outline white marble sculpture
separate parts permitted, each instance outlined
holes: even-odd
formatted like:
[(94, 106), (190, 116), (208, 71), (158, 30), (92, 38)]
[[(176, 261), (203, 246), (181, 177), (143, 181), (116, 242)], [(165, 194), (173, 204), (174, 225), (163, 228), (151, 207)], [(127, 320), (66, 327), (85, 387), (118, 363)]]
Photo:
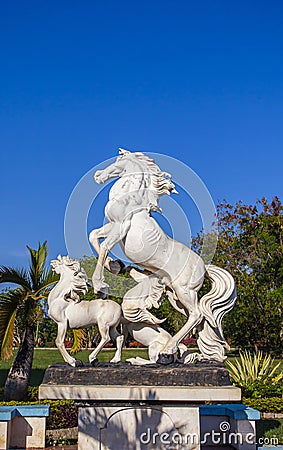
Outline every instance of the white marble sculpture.
[[(177, 193), (169, 173), (162, 171), (152, 159), (140, 152), (133, 153), (127, 150), (120, 149), (120, 153), (115, 162), (104, 169), (96, 172), (94, 178), (97, 183), (103, 183), (112, 178), (118, 178), (110, 190), (108, 203), (105, 208), (105, 213), (108, 223), (102, 227), (91, 232), (89, 238), (91, 243), (98, 255), (98, 261), (92, 279), (95, 292), (106, 295), (109, 289), (104, 279), (104, 267), (112, 270), (115, 264), (108, 255), (115, 244), (119, 243), (125, 255), (134, 263), (152, 273), (160, 280), (173, 307), (187, 317), (187, 322), (174, 336), (170, 336), (159, 350), (159, 362), (165, 364), (171, 363), (176, 359), (179, 343), (196, 328), (199, 332), (198, 343), (200, 353), (188, 356), (185, 362), (191, 362), (196, 359), (224, 361), (225, 357), (225, 348), (229, 348), (224, 338), (221, 324), (224, 315), (233, 308), (236, 298), (236, 291), (233, 277), (225, 270), (213, 265), (206, 266), (200, 257), (187, 246), (171, 238), (164, 232), (151, 215), (152, 210), (161, 212), (158, 199), (165, 194)], [(203, 283), (205, 275), (209, 278), (212, 286), (210, 291), (198, 300), (198, 293)], [(130, 319), (132, 323), (142, 323), (139, 316), (131, 315)], [(131, 314), (125, 302), (123, 309), (125, 314)], [(151, 314), (147, 311), (146, 315), (149, 322)]]
[(60, 256), (51, 262), (53, 270), (60, 275), (60, 280), (50, 292), (48, 298), (48, 315), (58, 324), (58, 332), (56, 340), (56, 345), (60, 352), (65, 362), (74, 367), (82, 365), (81, 361), (77, 360), (71, 356), (67, 351), (64, 344), (64, 340), (68, 329), (76, 329), (87, 328), (97, 324), (101, 336), (101, 340), (97, 347), (89, 356), (89, 362), (94, 364), (97, 359), (96, 357), (100, 351), (112, 338), (116, 343), (117, 350), (111, 362), (115, 363), (121, 361), (121, 351), (123, 343), (123, 336), (118, 332), (116, 327), (120, 324), (121, 316), (121, 308), (119, 304), (110, 300), (103, 300), (99, 299), (88, 301), (80, 300), (79, 293), (85, 294), (87, 290), (87, 276), (83, 268), (82, 269), (78, 260), (71, 259), (67, 256)]

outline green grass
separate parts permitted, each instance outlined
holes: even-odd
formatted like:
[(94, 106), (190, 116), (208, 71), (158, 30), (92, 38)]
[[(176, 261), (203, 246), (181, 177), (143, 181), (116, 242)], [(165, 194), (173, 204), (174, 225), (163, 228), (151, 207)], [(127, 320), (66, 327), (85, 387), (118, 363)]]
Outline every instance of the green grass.
[[(37, 386), (41, 384), (44, 374), (45, 369), (51, 364), (58, 362), (64, 361), (60, 354), (58, 350), (54, 349), (44, 349), (36, 348), (34, 354), (33, 365), (30, 384), (32, 386)], [(14, 358), (16, 351), (14, 351), (13, 356), (8, 362), (0, 361), (0, 387), (4, 386), (5, 381), (10, 367)], [(141, 357), (147, 358), (147, 349), (137, 349), (124, 349), (122, 352), (122, 361), (124, 361), (128, 358), (133, 357), (138, 355)], [(115, 350), (102, 350), (98, 356), (99, 361), (104, 362), (109, 362), (112, 358), (114, 356)], [(88, 357), (91, 351), (87, 350), (83, 350), (75, 355), (76, 359), (79, 359), (83, 362), (88, 362)]]

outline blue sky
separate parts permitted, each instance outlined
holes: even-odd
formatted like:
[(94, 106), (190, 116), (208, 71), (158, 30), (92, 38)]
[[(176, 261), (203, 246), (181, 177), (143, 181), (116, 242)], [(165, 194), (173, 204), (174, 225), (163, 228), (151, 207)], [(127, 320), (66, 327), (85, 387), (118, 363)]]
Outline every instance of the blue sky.
[[(0, 81), (1, 211), (0, 264), (22, 266), (26, 259), (25, 244), (36, 246), (38, 241), (48, 239), (51, 258), (66, 251), (64, 241), (64, 214), (70, 194), (81, 177), (100, 162), (117, 154), (118, 146), (137, 151), (162, 153), (181, 160), (195, 171), (207, 186), (215, 202), (224, 198), (233, 203), (239, 199), (252, 204), (259, 197), (278, 195), (282, 200), (283, 86), (283, 3), (278, 1), (166, 1), (63, 1), (15, 1), (1, 4), (0, 25), (1, 61)], [(103, 201), (93, 208), (102, 208)]]

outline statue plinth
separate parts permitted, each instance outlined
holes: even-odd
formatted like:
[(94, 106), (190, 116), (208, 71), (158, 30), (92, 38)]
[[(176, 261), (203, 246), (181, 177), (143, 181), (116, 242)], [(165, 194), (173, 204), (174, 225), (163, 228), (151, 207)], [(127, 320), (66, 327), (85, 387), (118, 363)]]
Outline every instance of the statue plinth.
[(167, 366), (155, 364), (143, 366), (134, 366), (128, 363), (122, 363), (114, 364), (100, 362), (94, 367), (87, 363), (82, 367), (74, 368), (65, 363), (56, 363), (48, 367), (45, 373), (43, 385), (62, 385), (67, 386), (71, 385), (100, 386), (113, 386), (117, 385), (136, 386), (231, 386), (228, 372), (223, 363), (201, 363), (189, 365), (179, 364), (174, 364)]

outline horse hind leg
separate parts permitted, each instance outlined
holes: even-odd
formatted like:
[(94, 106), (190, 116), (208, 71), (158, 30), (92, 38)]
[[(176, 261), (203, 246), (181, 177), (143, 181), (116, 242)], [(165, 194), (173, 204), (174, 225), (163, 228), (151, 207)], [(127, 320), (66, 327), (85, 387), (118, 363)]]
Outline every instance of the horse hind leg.
[(174, 355), (178, 350), (178, 345), (184, 337), (185, 338), (202, 320), (202, 315), (199, 308), (198, 301), (197, 292), (193, 290), (186, 291), (185, 289), (180, 289), (176, 288), (175, 290), (177, 294), (179, 300), (184, 306), (189, 313), (189, 317), (187, 321), (183, 327), (168, 341), (160, 353), (159, 357), (158, 362), (162, 364), (171, 364), (174, 360)]

